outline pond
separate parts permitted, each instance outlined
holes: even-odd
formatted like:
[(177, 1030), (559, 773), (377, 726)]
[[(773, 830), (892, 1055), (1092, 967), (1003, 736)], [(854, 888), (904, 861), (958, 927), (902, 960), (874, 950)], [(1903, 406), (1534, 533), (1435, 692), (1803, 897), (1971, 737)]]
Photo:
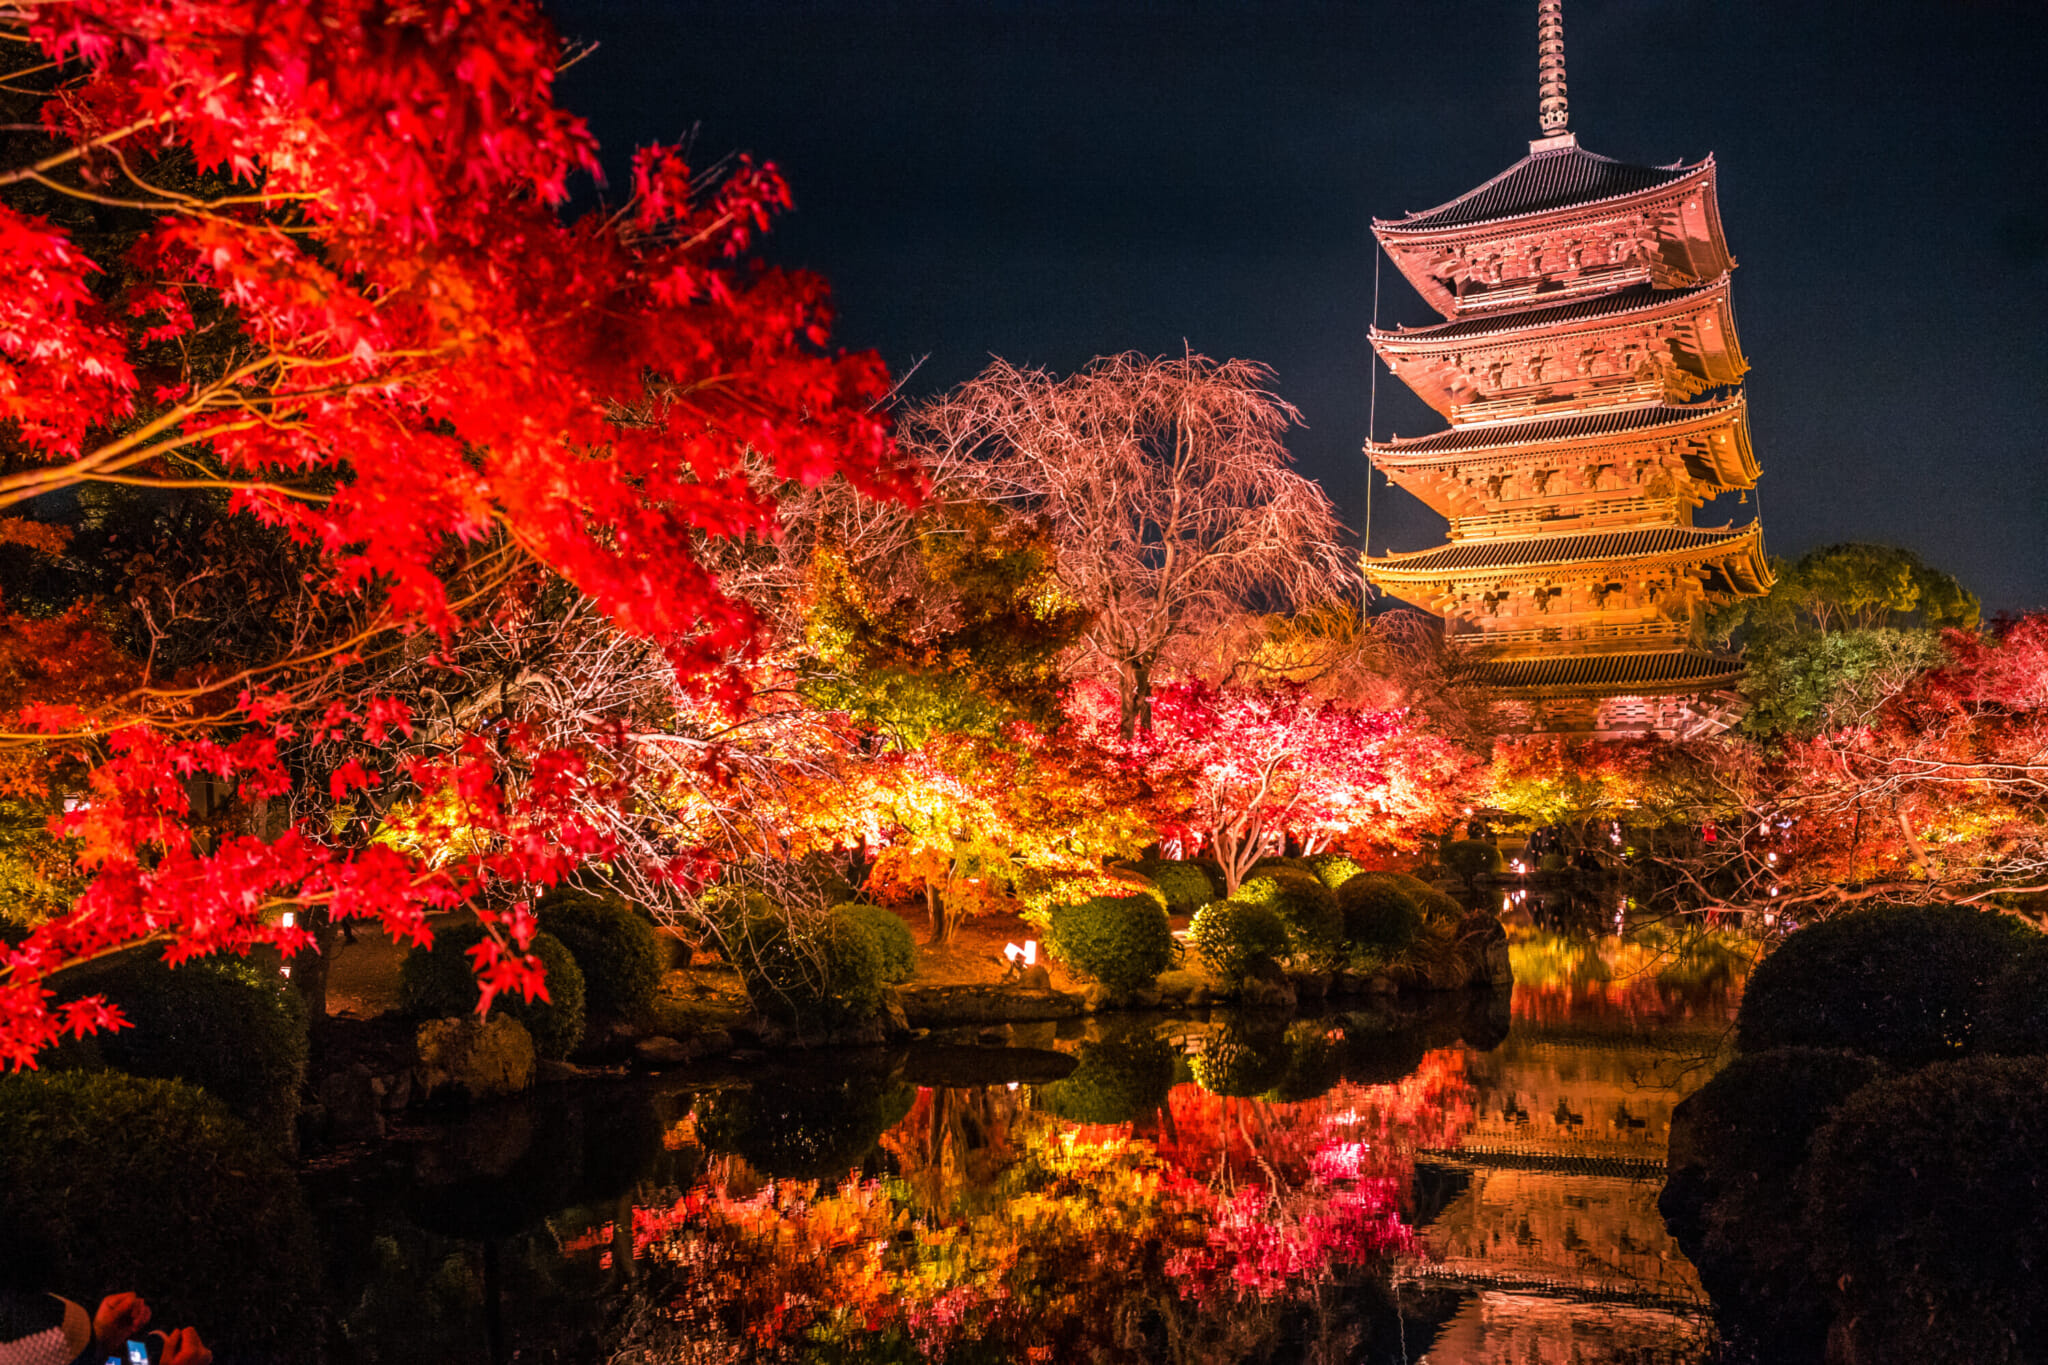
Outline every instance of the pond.
[(1000, 1048), (967, 1033), (893, 1051), (736, 1060), (684, 1076), (583, 1087), (407, 1131), (366, 1158), (312, 1168), (303, 1176), (322, 1244), (330, 1359), (338, 1361), (1188, 1361), (1556, 1362), (1688, 1365), (1712, 1354), (1709, 1305), (1656, 1211), (1671, 1107), (1715, 1068), (1739, 987), (1740, 946), (1654, 928), (1603, 936), (1523, 925), (1515, 930), (1513, 996), (1380, 999), (1317, 1015), (1120, 1015), (1014, 1027)]

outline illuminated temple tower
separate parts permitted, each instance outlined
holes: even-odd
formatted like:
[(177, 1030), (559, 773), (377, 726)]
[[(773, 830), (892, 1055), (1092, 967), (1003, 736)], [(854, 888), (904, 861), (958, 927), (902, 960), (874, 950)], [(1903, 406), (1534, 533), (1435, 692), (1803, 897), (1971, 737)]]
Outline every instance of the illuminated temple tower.
[(1373, 224), (1380, 246), (1446, 322), (1371, 333), (1375, 349), (1397, 376), (1450, 422), (1447, 431), (1366, 446), (1378, 470), (1450, 520), (1447, 545), (1365, 560), (1367, 579), (1389, 594), (1443, 615), (1448, 641), (1467, 656), (1476, 677), (1519, 708), (1525, 728), (1578, 734), (1686, 736), (1721, 729), (1732, 719), (1738, 660), (1706, 648), (1701, 623), (1709, 606), (1769, 589), (1760, 525), (1695, 527), (1693, 511), (1724, 493), (1752, 488), (1758, 474), (1740, 382), (1748, 366), (1736, 338), (1712, 158), (1660, 167), (1633, 166), (1582, 150), (1568, 124), (1560, 0), (1539, 0), (1540, 131), (1527, 156), (1485, 184), (1437, 208)]

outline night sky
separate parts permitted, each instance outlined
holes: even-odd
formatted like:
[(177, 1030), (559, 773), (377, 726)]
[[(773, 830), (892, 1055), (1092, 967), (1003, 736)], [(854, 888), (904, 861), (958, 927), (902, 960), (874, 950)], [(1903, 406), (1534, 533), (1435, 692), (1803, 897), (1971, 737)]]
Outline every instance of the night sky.
[[(563, 79), (563, 101), (592, 120), (616, 184), (635, 143), (693, 137), (696, 162), (743, 149), (783, 166), (798, 203), (774, 234), (773, 259), (819, 270), (835, 288), (842, 344), (876, 348), (918, 395), (959, 383), (996, 355), (1065, 372), (1103, 353), (1196, 351), (1265, 361), (1307, 422), (1290, 443), (1304, 471), (1322, 481), (1354, 532), (1363, 528), (1376, 247), (1368, 223), (1449, 200), (1509, 166), (1536, 134), (1535, 0), (1357, 0), (1350, 4), (1189, 5), (681, 3), (677, 0), (546, 0), (565, 37), (600, 45)], [(1651, 165), (1715, 154), (1745, 353), (1768, 548), (1782, 556), (1841, 539), (1902, 543), (1956, 574), (1996, 612), (2048, 606), (2048, 2), (1819, 3), (1815, 0), (1566, 0), (1571, 126), (1587, 150)], [(1373, 497), (1372, 548), (1416, 550), (1441, 541), (1442, 521), (1382, 481)], [(1376, 431), (1422, 435), (1442, 422), (1382, 371)], [(1436, 320), (1389, 263), (1379, 272), (1382, 325)]]

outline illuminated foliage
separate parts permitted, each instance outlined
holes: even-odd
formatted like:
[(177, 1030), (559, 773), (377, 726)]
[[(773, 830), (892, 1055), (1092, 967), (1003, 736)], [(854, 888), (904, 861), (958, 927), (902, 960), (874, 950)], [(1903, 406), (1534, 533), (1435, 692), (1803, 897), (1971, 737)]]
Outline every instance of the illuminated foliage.
[[(424, 911), (467, 903), (486, 887), (547, 884), (611, 845), (605, 822), (589, 816), (617, 771), (602, 734), (565, 748), (491, 719), (422, 756), (401, 746), (428, 724), (410, 701), (322, 692), (333, 671), (424, 626), (446, 638), (532, 564), (561, 575), (704, 694), (736, 702), (755, 613), (723, 592), (697, 552), (704, 540), (772, 530), (777, 484), (847, 476), (876, 495), (912, 492), (875, 405), (887, 383), (875, 359), (826, 351), (828, 312), (819, 282), (740, 260), (789, 195), (774, 168), (742, 160), (720, 177), (695, 176), (672, 148), (638, 152), (622, 205), (572, 218), (559, 212), (573, 177), (597, 168), (588, 130), (551, 99), (561, 46), (526, 0), (387, 6), (359, 0), (91, 0), (10, 10), (4, 26), (14, 105), (45, 139), (0, 172), (0, 270), (13, 285), (1, 309), (0, 502), (12, 547), (57, 548), (52, 497), (110, 483), (227, 498), (229, 514), (271, 526), (307, 557), (308, 589), (347, 605), (254, 666), (159, 675), (113, 661), (72, 685), (30, 690), (6, 729), (7, 771), (78, 769), (84, 802), (56, 821), (90, 883), (77, 903), (0, 959), (0, 1054), (19, 1067), (57, 1037), (119, 1022), (91, 998), (53, 1014), (43, 980), (55, 970), (151, 936), (169, 939), (169, 961), (268, 941), (293, 950), (308, 938), (275, 918), (284, 906), (379, 919), (400, 938), (425, 938)], [(308, 731), (402, 751), (382, 765), (343, 761), (321, 778), (333, 801), (399, 781), (428, 801), (447, 793), (478, 848), (439, 866), (302, 823), (275, 830), (261, 811), (294, 786), (280, 749)], [(482, 997), (542, 989), (524, 910), (484, 911)], [(54, 629), (103, 654), (83, 616), (7, 621), (6, 657), (39, 655), (22, 641)], [(199, 830), (193, 786), (207, 785), (244, 814), (238, 831)], [(75, 225), (126, 223), (111, 239)]]

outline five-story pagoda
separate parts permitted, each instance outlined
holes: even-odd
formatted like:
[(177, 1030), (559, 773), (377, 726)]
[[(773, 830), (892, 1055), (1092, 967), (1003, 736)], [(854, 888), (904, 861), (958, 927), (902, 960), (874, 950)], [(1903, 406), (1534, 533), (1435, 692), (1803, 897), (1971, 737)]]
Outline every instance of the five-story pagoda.
[(1718, 495), (1751, 488), (1758, 475), (1740, 383), (1747, 366), (1735, 335), (1713, 160), (1659, 167), (1629, 165), (1581, 150), (1568, 126), (1560, 0), (1539, 0), (1540, 129), (1527, 157), (1476, 189), (1439, 207), (1373, 225), (1379, 243), (1445, 323), (1372, 332), (1373, 345), (1392, 371), (1451, 423), (1445, 432), (1366, 446), (1377, 468), (1450, 520), (1448, 544), (1364, 561), (1367, 579), (1388, 593), (1444, 616), (1447, 637), (1479, 679), (1521, 710), (1528, 729), (1602, 736), (1699, 734), (1727, 724), (1740, 661), (1705, 647), (1702, 625), (1709, 606), (1770, 587), (1759, 524), (1698, 528), (1692, 513)]

